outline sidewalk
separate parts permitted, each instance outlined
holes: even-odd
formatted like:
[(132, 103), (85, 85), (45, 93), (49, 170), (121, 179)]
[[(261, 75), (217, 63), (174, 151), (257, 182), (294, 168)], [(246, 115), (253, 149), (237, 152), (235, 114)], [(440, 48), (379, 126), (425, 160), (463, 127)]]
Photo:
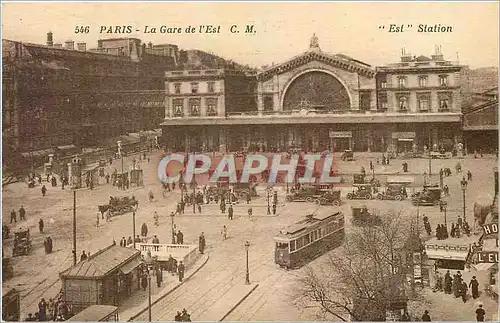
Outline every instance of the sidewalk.
[(247, 285), (242, 283), (234, 286), (226, 293), (219, 299), (213, 304), (211, 305), (209, 309), (200, 314), (200, 315), (192, 318), (196, 321), (223, 321), (227, 317), (260, 285), (256, 284), (251, 284)]
[[(186, 276), (182, 283), (178, 281), (178, 276), (172, 276), (165, 272), (163, 273), (164, 281), (160, 288), (157, 287), (156, 282), (156, 278), (152, 276), (151, 283), (151, 296), (152, 306), (171, 293), (195, 274), (209, 261), (209, 255), (204, 255), (197, 260), (190, 269), (186, 271)], [(118, 308), (119, 321), (130, 321), (142, 314), (148, 309), (148, 290), (145, 291), (141, 290), (137, 291), (123, 303)]]

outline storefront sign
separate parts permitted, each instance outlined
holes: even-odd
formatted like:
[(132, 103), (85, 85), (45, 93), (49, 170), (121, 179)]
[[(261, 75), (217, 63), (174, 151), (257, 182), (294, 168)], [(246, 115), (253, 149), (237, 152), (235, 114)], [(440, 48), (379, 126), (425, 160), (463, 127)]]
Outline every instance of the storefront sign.
[(498, 224), (496, 223), (491, 223), (483, 226), (483, 228), (485, 235), (493, 234), (497, 235), (498, 233)]
[(350, 131), (329, 131), (329, 137), (332, 138), (352, 138), (352, 132)]
[(498, 251), (479, 251), (478, 254), (478, 263), (498, 263)]
[(412, 139), (416, 138), (416, 136), (415, 132), (392, 132), (392, 139)]

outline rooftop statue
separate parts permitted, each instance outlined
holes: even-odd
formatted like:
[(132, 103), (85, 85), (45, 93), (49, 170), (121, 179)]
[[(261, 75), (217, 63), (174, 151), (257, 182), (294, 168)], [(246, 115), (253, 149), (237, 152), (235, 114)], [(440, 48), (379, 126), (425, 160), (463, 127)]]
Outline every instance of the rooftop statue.
[(319, 49), (319, 43), (318, 38), (315, 34), (314, 32), (313, 35), (310, 40), (310, 49)]

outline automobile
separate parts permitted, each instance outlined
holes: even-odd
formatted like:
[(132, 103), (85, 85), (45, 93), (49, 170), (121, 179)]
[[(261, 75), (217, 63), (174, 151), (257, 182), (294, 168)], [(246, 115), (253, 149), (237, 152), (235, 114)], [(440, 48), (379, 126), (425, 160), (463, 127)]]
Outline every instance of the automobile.
[(13, 257), (14, 257), (22, 255), (28, 255), (31, 251), (32, 248), (30, 234), (29, 228), (28, 230), (21, 230), (14, 233), (13, 252)]
[(406, 186), (403, 184), (388, 184), (385, 189), (377, 194), (377, 199), (382, 200), (395, 200), (400, 201), (407, 198), (408, 197), (406, 189)]
[(363, 207), (351, 207), (352, 221), (353, 224), (357, 226), (362, 226), (366, 225), (370, 226), (374, 226), (382, 224), (382, 220), (379, 216), (369, 212), (366, 206), (361, 206)]
[(351, 150), (346, 150), (342, 153), (341, 158), (341, 160), (346, 161), (352, 161), (354, 158), (354, 152)]
[(340, 206), (341, 204), (341, 191), (339, 190), (330, 190), (326, 192), (321, 196), (321, 197), (316, 200), (317, 204), (322, 205), (329, 205)]
[(416, 193), (411, 196), (413, 205), (416, 206), (420, 205), (421, 206), (437, 206), (441, 198), (442, 189), (438, 187), (423, 187), (425, 188), (421, 191)]
[(368, 200), (372, 199), (372, 185), (370, 184), (354, 184), (354, 187), (357, 189), (347, 194), (347, 199), (351, 200), (356, 199), (364, 199)]
[(311, 202), (311, 203), (322, 197), (323, 193), (318, 187), (314, 186), (304, 186), (300, 188), (301, 189), (291, 191), (291, 193), (286, 195), (286, 200), (290, 202), (301, 202), (305, 201), (307, 202)]

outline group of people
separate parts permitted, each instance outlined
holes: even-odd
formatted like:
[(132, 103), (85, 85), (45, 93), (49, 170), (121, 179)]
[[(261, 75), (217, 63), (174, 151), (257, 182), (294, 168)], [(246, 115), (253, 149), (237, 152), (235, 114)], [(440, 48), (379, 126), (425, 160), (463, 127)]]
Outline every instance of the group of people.
[[(23, 206), (21, 206), (18, 212), (19, 212), (20, 221), (22, 221), (26, 220), (26, 212)], [(11, 211), (10, 218), (10, 223), (15, 222), (13, 223), (17, 223), (17, 214), (15, 210), (14, 209)]]
[(188, 314), (186, 309), (183, 309), (182, 312), (178, 311), (177, 312), (174, 318), (174, 321), (179, 322), (191, 322), (191, 319), (190, 314)]
[(38, 322), (47, 321), (65, 321), (72, 317), (73, 315), (71, 307), (66, 304), (63, 299), (61, 295), (54, 301), (51, 297), (47, 303), (43, 297), (38, 304), (38, 311), (34, 313), (29, 313), (24, 321), (34, 321)]
[(450, 271), (448, 270), (443, 278), (438, 272), (436, 275), (436, 284), (434, 290), (435, 292), (442, 291), (446, 294), (453, 294), (457, 298), (461, 297), (463, 302), (466, 303), (467, 301), (467, 295), (470, 287), (473, 300), (479, 298), (479, 283), (474, 275), (468, 285), (463, 279), (460, 270), (452, 277)]

